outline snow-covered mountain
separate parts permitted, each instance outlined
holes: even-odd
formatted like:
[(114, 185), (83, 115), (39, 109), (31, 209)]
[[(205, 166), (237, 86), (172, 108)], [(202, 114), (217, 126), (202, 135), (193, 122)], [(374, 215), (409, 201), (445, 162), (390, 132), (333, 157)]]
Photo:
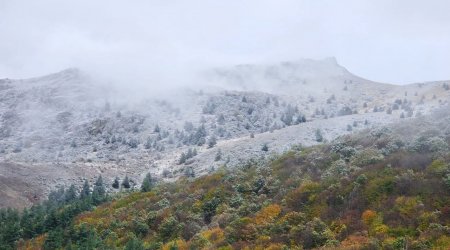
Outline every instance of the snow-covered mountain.
[[(133, 94), (120, 92), (113, 86), (97, 80), (81, 70), (71, 69), (47, 76), (22, 80), (0, 79), (0, 195), (1, 205), (24, 206), (39, 199), (49, 190), (56, 186), (82, 182), (85, 177), (91, 180), (101, 174), (110, 182), (116, 176), (123, 178), (126, 174), (138, 183), (148, 171), (162, 179), (168, 180), (184, 174), (199, 175), (223, 165), (231, 167), (251, 157), (269, 157), (271, 153), (281, 152), (296, 144), (307, 145), (317, 143), (317, 129), (328, 140), (353, 131), (389, 123), (405, 118), (426, 114), (434, 109), (447, 105), (450, 98), (449, 82), (420, 83), (401, 86), (377, 83), (355, 76), (337, 63), (334, 58), (323, 60), (302, 60), (266, 65), (239, 65), (234, 67), (213, 69), (203, 72), (200, 77), (204, 85), (213, 88), (180, 88), (163, 97), (136, 98), (131, 101)], [(267, 150), (261, 150), (263, 145), (267, 145)]]

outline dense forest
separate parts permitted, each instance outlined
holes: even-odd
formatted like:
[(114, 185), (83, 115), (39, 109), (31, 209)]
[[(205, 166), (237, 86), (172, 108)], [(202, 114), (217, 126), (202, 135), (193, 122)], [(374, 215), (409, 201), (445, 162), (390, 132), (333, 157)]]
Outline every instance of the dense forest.
[[(274, 155), (268, 160), (250, 160), (233, 169), (222, 168), (211, 174), (196, 178), (184, 177), (173, 183), (154, 183), (148, 175), (141, 190), (124, 192), (108, 197), (104, 190), (104, 184), (100, 177), (92, 189), (87, 183), (78, 193), (73, 186), (66, 190), (59, 190), (51, 194), (48, 201), (21, 212), (10, 209), (0, 211), (0, 249), (244, 249), (450, 249), (450, 131), (420, 126), (414, 130), (408, 124), (396, 129), (385, 128), (368, 130), (313, 147), (296, 146), (282, 155)], [(401, 131), (410, 135), (404, 137)]]

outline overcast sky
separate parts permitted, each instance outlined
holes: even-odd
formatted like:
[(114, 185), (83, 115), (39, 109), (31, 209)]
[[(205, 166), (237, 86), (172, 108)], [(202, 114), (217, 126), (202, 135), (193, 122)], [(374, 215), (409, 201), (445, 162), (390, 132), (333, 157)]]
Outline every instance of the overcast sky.
[(121, 80), (142, 81), (157, 84), (166, 81), (179, 81), (195, 70), (216, 65), (283, 61), (304, 58), (336, 57), (339, 63), (355, 74), (371, 80), (394, 83), (402, 83), (450, 79), (450, 1), (444, 0), (292, 0), (230, 0), (224, 1), (202, 0), (149, 0), (145, 1), (81, 0), (0, 0), (0, 78), (22, 78), (51, 73), (70, 67), (76, 67), (99, 74), (109, 75)]

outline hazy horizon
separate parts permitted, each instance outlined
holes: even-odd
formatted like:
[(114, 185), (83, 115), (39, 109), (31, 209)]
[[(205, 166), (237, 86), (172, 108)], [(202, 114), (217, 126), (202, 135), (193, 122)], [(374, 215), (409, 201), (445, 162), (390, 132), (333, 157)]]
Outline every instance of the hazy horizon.
[(447, 30), (450, 26), (450, 17), (446, 12), (450, 6), (447, 1), (440, 0), (426, 1), (379, 1), (375, 2), (351, 0), (341, 1), (240, 1), (215, 2), (201, 1), (139, 1), (131, 3), (116, 1), (65, 1), (47, 0), (36, 2), (17, 0), (5, 0), (0, 3), (0, 33), (3, 37), (0, 41), (0, 78), (29, 78), (54, 73), (70, 67), (75, 67), (103, 77), (109, 77), (120, 82), (140, 82), (152, 86), (183, 82), (198, 70), (227, 65), (254, 63), (275, 63), (303, 58), (320, 59), (334, 56), (340, 65), (357, 75), (373, 81), (397, 84), (450, 79), (448, 68), (450, 64), (450, 34)]

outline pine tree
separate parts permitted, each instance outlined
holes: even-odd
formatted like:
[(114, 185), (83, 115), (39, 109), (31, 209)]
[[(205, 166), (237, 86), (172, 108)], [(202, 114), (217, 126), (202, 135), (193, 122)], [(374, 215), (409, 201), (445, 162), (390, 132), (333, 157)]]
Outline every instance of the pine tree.
[(70, 202), (76, 199), (77, 197), (76, 191), (77, 193), (75, 186), (72, 184), (67, 191), (66, 190), (64, 197), (65, 195), (65, 202)]
[(322, 133), (320, 129), (317, 129), (315, 133), (316, 140), (317, 142), (321, 142), (323, 141), (323, 137)]
[(90, 190), (90, 186), (88, 180), (86, 179), (83, 186), (82, 190), (80, 194), (80, 198), (83, 199), (89, 198), (91, 193)]
[(123, 179), (122, 185), (124, 188), (129, 189), (131, 187), (128, 176), (126, 174), (124, 181)]
[(210, 137), (210, 138), (208, 142), (208, 148), (210, 148), (214, 147), (217, 143), (216, 137), (214, 136)]
[(143, 250), (145, 249), (142, 241), (135, 237), (132, 238), (132, 239), (127, 242), (124, 249), (127, 250)]
[(63, 245), (63, 237), (64, 239), (63, 231), (62, 229), (58, 227), (57, 229), (49, 231), (49, 232), (45, 240), (43, 247), (43, 249), (60, 249)]
[(106, 191), (103, 182), (101, 174), (97, 179), (94, 185), (93, 191), (92, 195), (94, 204), (98, 205), (106, 199)]
[(154, 129), (155, 134), (156, 133), (159, 133), (160, 132), (160, 128), (159, 125), (156, 125)]
[(151, 191), (151, 190), (154, 186), (153, 180), (151, 174), (149, 173), (148, 172), (144, 179), (141, 186), (141, 192), (147, 192)]
[(180, 158), (178, 162), (178, 164), (184, 164), (186, 161), (186, 154), (183, 152), (180, 157)]
[(120, 185), (119, 179), (117, 176), (114, 180), (114, 181), (112, 185), (113, 188), (118, 189)]
[(215, 157), (215, 161), (217, 161), (221, 160), (222, 154), (221, 150), (219, 149), (216, 154)]

